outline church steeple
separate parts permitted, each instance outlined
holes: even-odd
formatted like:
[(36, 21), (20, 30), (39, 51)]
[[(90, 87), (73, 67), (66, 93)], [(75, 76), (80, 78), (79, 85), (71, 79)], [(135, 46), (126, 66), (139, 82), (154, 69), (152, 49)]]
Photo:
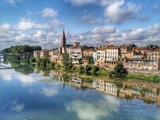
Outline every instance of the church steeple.
[(65, 32), (63, 28), (63, 31), (61, 41), (61, 46), (59, 47), (64, 48), (62, 47), (66, 48), (66, 41)]
[(61, 39), (60, 52), (60, 54), (62, 54), (66, 53), (66, 41), (65, 32), (63, 28), (63, 31)]

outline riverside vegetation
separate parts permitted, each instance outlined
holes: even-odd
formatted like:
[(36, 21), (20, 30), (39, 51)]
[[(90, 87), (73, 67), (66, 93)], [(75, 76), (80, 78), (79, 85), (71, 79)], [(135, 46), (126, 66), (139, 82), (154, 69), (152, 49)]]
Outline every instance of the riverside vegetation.
[[(72, 59), (70, 57), (69, 59), (69, 54), (64, 54), (62, 62), (63, 66), (60, 65), (54, 62), (52, 62), (48, 59), (50, 58), (41, 58), (37, 60), (35, 58), (28, 56), (25, 57), (24, 55), (22, 58), (21, 54), (28, 53), (32, 54), (33, 52), (33, 50), (41, 50), (41, 47), (37, 46), (30, 46), (32, 47), (25, 45), (21, 46), (11, 46), (11, 47), (4, 50), (6, 54), (7, 53), (22, 53), (16, 56), (7, 56), (6, 58), (6, 62), (11, 64), (14, 69), (16, 68), (20, 70), (21, 71), (25, 72), (25, 69), (27, 69), (27, 65), (32, 65), (32, 66), (36, 65), (39, 69), (44, 70), (58, 69), (62, 69), (68, 72), (77, 72), (81, 75), (85, 75), (102, 76), (107, 76), (112, 78), (116, 78), (135, 79), (148, 81), (155, 82), (160, 82), (160, 76), (148, 76), (137, 74), (139, 75), (128, 73), (128, 72), (124, 67), (122, 63), (118, 63), (114, 69), (113, 71), (107, 71), (106, 69), (93, 65), (92, 59), (90, 58), (88, 58), (90, 64), (88, 65), (83, 65), (81, 59), (78, 66), (74, 66), (72, 63)], [(25, 63), (26, 64), (21, 64), (21, 63)], [(21, 70), (20, 69), (21, 67)]]

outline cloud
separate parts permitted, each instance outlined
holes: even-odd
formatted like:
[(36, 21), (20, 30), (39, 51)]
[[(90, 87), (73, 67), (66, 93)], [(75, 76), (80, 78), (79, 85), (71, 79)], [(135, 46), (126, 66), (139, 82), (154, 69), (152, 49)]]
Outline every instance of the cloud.
[(90, 15), (83, 15), (85, 16), (81, 16), (83, 17), (81, 18), (83, 23), (88, 24), (96, 24), (101, 22), (102, 20), (99, 18), (93, 17)]
[(7, 23), (3, 23), (5, 24), (1, 24), (0, 27), (2, 29), (6, 30), (10, 30), (11, 29), (11, 25)]
[(106, 112), (109, 112), (107, 111), (106, 111), (100, 108), (93, 105), (91, 105), (87, 103), (78, 101), (75, 101), (73, 102), (66, 106), (68, 107), (66, 107), (67, 111), (71, 112), (69, 111), (71, 111), (75, 112), (77, 116), (80, 120), (98, 120), (102, 117), (106, 117), (110, 114)]
[(132, 19), (133, 19), (137, 18), (138, 14), (138, 11), (140, 7), (138, 5), (131, 3), (129, 3), (125, 4), (124, 0), (120, 0), (108, 5), (106, 8), (104, 12), (104, 16), (105, 16), (107, 22), (111, 22), (120, 24), (121, 23), (122, 23), (127, 20)]
[(106, 44), (106, 41), (110, 42), (110, 44), (120, 45), (125, 44), (132, 44), (132, 43), (136, 44), (140, 46), (142, 46), (150, 44), (155, 44), (160, 45), (159, 41), (160, 37), (160, 32), (159, 34), (160, 28), (160, 23), (158, 23), (145, 29), (141, 28), (133, 28), (125, 30), (119, 30), (113, 26), (102, 26), (94, 28), (91, 30), (87, 32), (79, 34), (69, 35), (69, 38), (70, 42), (75, 40), (80, 42), (82, 46), (83, 45), (91, 45), (96, 46), (98, 43), (98, 45), (102, 45)]
[(25, 106), (24, 103), (19, 103), (16, 101), (14, 101), (13, 103), (12, 101), (11, 108), (10, 107), (11, 111), (16, 112), (22, 112), (23, 111)]
[(58, 91), (54, 89), (56, 88), (51, 87), (53, 88), (44, 87), (42, 91), (43, 94), (48, 97), (52, 97), (57, 94), (58, 94)]
[(34, 84), (39, 81), (42, 80), (50, 78), (48, 77), (42, 77), (40, 78), (38, 74), (34, 74), (26, 75), (19, 73), (17, 74), (14, 70), (10, 70), (10, 71), (5, 72), (7, 71), (1, 71), (0, 74), (0, 78), (2, 78), (4, 80), (9, 82), (10, 81), (16, 80), (20, 81), (23, 85), (30, 85)]
[(69, 104), (66, 105), (66, 110), (69, 112), (75, 112), (77, 116), (80, 120), (99, 120), (103, 117), (107, 118), (106, 119), (112, 115), (111, 112), (113, 111), (117, 111), (117, 108), (118, 110), (120, 104), (119, 100), (115, 97), (111, 96), (103, 96), (105, 97), (100, 100), (102, 101), (97, 101), (94, 103), (92, 103), (92, 101), (87, 102), (87, 99), (85, 102), (79, 101), (73, 101)]
[(17, 3), (24, 1), (22, 0), (4, 0), (4, 3), (14, 5)]
[(58, 13), (57, 12), (57, 11), (52, 8), (45, 8), (41, 13), (42, 17), (45, 18), (47, 17), (52, 18), (56, 17)]
[(98, 0), (64, 0), (68, 2), (69, 2), (74, 5), (77, 6), (79, 6), (89, 4), (94, 3)]
[(15, 29), (19, 30), (23, 30), (26, 31), (24, 30), (38, 29), (52, 29), (56, 27), (62, 27), (63, 25), (64, 24), (60, 21), (56, 19), (54, 19), (50, 21), (47, 23), (42, 24), (38, 23), (36, 23), (32, 21), (29, 19), (22, 18), (20, 22), (16, 25), (15, 24)]
[(97, 34), (98, 33), (103, 34), (107, 34), (116, 32), (116, 28), (113, 26), (103, 26), (101, 27), (97, 27), (92, 30), (91, 29), (91, 33), (96, 33)]

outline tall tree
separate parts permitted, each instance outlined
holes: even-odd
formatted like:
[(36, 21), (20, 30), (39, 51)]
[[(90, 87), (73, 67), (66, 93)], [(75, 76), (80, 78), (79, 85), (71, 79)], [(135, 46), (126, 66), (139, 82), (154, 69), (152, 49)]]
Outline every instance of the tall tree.
[(63, 57), (62, 61), (63, 65), (66, 70), (70, 70), (71, 69), (73, 65), (72, 64), (72, 59), (70, 58), (68, 53), (67, 53), (63, 55)]
[(127, 77), (125, 76), (129, 73), (128, 72), (126, 68), (125, 69), (122, 63), (118, 63), (115, 67), (113, 72), (110, 73), (112, 73), (114, 77)]

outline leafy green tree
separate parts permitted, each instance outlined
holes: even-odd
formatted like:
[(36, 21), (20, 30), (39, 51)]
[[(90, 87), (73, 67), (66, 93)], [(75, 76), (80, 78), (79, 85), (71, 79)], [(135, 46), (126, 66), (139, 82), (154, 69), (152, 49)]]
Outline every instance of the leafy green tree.
[(128, 73), (127, 69), (125, 69), (122, 63), (118, 63), (115, 67), (113, 73), (112, 71), (110, 76), (119, 77), (119, 78), (123, 77), (127, 77), (126, 76)]
[(86, 64), (85, 70), (85, 74), (90, 74), (90, 70), (92, 69), (91, 66), (87, 65)]
[(79, 68), (79, 73), (82, 74), (84, 73), (84, 68), (85, 67), (81, 66)]
[(41, 68), (49, 68), (50, 61), (49, 58), (40, 58), (37, 62), (37, 66)]
[(93, 66), (92, 69), (92, 74), (96, 74), (99, 70), (99, 67), (97, 66)]
[(36, 61), (37, 60), (33, 57), (30, 58), (30, 63), (35, 63)]
[(93, 57), (89, 56), (87, 57), (88, 63), (89, 64), (94, 64)]
[(70, 58), (68, 53), (67, 53), (63, 55), (63, 57), (62, 61), (63, 65), (66, 70), (71, 70), (72, 66), (73, 66), (72, 61), (72, 59)]
[(83, 64), (83, 63), (82, 59), (79, 59), (79, 64)]

